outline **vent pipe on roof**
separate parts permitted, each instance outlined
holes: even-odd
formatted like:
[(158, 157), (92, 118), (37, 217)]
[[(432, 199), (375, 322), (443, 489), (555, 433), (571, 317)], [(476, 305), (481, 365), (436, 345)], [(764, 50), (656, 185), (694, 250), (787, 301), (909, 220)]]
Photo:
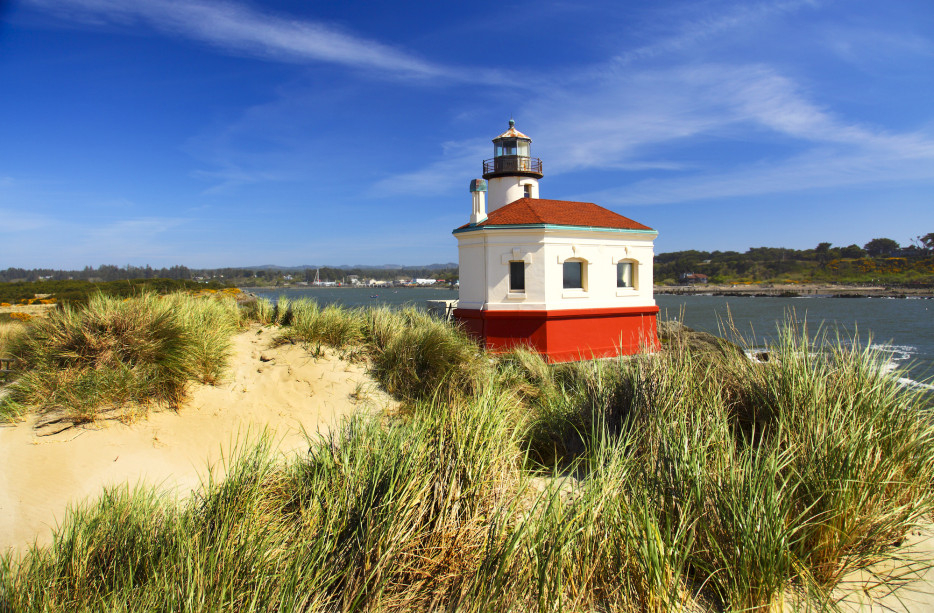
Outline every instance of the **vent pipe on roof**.
[(470, 219), (470, 224), (475, 224), (483, 222), (487, 219), (486, 208), (486, 203), (487, 181), (483, 179), (475, 179), (470, 182), (470, 191), (472, 195), (472, 213)]

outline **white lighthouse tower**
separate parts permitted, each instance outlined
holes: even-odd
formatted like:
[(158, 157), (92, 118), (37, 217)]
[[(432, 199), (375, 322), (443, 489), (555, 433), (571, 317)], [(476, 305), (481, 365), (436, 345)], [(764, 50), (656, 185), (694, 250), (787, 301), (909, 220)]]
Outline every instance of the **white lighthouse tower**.
[(517, 130), (512, 119), (508, 130), (494, 139), (494, 158), (483, 161), (483, 179), (471, 180), (472, 208), (468, 223), (454, 230), (459, 249), (460, 293), (455, 317), (491, 351), (504, 351), (518, 345), (531, 346), (552, 362), (629, 354), (658, 346), (652, 274), (653, 244), (657, 231), (593, 203), (539, 199), (539, 180), (543, 177), (541, 159), (531, 157), (531, 139)]

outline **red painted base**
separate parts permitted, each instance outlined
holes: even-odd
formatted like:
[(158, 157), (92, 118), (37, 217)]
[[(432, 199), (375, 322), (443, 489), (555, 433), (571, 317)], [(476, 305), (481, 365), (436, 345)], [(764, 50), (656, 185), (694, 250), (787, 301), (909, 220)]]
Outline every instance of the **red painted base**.
[(471, 335), (481, 340), (487, 349), (494, 353), (500, 353), (521, 345), (531, 346), (552, 363), (634, 354), (644, 349), (654, 350), (660, 347), (656, 332), (656, 315), (660, 309), (656, 307), (601, 309), (514, 311), (498, 311), (455, 309), (454, 315)]

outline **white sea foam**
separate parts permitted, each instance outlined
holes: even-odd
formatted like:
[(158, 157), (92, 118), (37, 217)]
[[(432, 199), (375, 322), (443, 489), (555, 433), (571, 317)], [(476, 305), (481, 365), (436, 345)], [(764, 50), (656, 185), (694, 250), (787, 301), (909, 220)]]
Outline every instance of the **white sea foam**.
[[(918, 350), (915, 346), (908, 345), (873, 344), (869, 348), (885, 356), (885, 360), (881, 365), (882, 372), (886, 374), (893, 373), (904, 375), (903, 367), (909, 363)], [(923, 389), (934, 390), (934, 385), (916, 380), (906, 376), (899, 376), (897, 380), (902, 385), (919, 389)]]
[[(917, 347), (910, 345), (873, 344), (868, 348), (877, 353), (881, 359), (879, 363), (879, 369), (882, 374), (896, 373), (901, 375), (905, 374), (904, 368), (918, 351)], [(744, 350), (745, 355), (749, 360), (760, 363), (767, 362), (770, 351), (768, 347), (752, 347)], [(919, 389), (934, 390), (934, 384), (917, 381), (906, 376), (898, 376), (897, 381), (902, 385)]]

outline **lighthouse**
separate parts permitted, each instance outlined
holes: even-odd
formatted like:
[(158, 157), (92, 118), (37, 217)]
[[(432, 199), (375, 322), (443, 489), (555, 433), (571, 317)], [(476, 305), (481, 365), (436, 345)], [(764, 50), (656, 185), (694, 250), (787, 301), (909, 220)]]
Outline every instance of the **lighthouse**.
[(461, 293), (453, 316), (491, 352), (503, 352), (520, 345), (532, 347), (551, 362), (610, 357), (658, 347), (652, 268), (656, 230), (593, 203), (543, 199), (539, 197), (539, 180), (543, 178), (542, 160), (531, 156), (532, 139), (516, 129), (515, 122), (510, 120), (508, 130), (493, 139), (494, 157), (483, 161), (483, 179), (471, 180), (472, 209), (467, 223), (452, 231), (458, 242)]

